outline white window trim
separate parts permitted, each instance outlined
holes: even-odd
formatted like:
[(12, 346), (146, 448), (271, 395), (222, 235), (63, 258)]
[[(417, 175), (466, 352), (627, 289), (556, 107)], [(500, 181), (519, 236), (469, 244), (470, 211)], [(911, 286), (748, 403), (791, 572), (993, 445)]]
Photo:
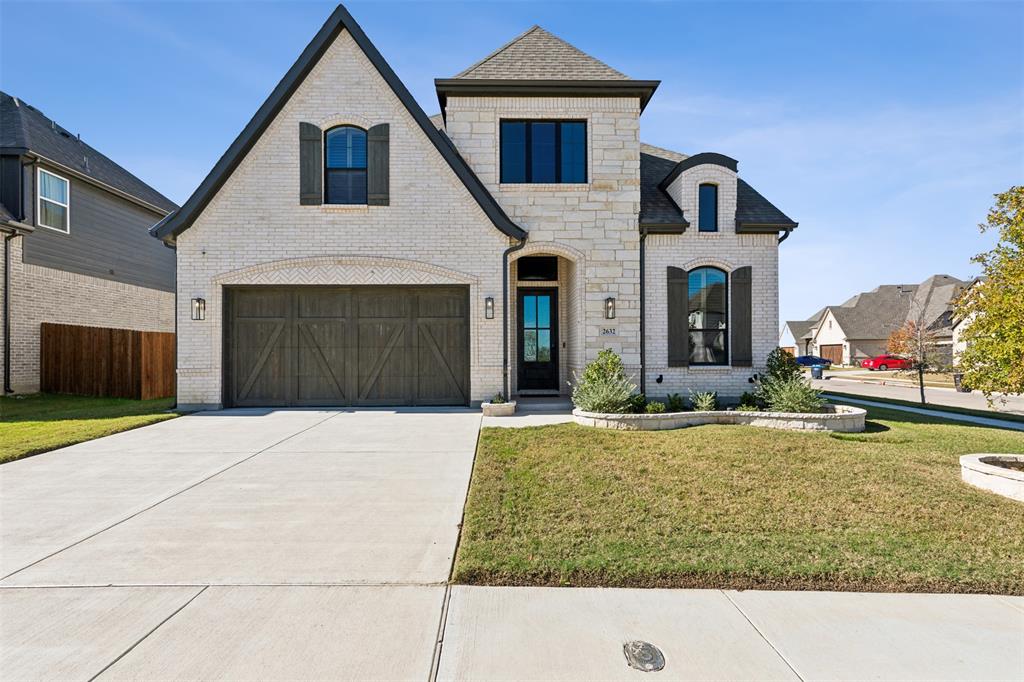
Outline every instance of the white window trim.
[[(36, 189), (37, 200), (35, 222), (37, 226), (52, 230), (64, 234), (70, 234), (70, 203), (71, 185), (70, 180), (53, 172), (40, 167), (37, 168)], [(66, 183), (66, 189), (67, 203), (62, 203), (53, 199), (42, 197), (41, 188), (42, 183), (41, 181), (43, 172)], [(41, 204), (44, 200), (65, 208), (65, 212), (67, 223), (66, 229), (43, 224), (41, 218), (42, 214), (41, 209)]]

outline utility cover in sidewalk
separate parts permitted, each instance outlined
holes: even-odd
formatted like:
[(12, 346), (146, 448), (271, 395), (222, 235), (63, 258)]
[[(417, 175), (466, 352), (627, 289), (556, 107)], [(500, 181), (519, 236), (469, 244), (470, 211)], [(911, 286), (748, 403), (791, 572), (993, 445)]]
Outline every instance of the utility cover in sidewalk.
[(623, 646), (624, 653), (628, 663), (633, 668), (646, 672), (660, 671), (665, 665), (665, 660), (663, 654), (657, 647), (650, 643), (638, 640), (626, 642)]

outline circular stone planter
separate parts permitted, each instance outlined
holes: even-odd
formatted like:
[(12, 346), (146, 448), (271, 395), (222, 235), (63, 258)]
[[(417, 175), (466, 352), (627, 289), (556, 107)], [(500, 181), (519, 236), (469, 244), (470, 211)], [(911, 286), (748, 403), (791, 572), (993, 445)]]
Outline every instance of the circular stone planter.
[(796, 413), (729, 411), (705, 411), (647, 414), (590, 413), (576, 409), (573, 413), (576, 423), (592, 427), (624, 430), (668, 430), (708, 424), (737, 424), (789, 430), (848, 432), (862, 432), (865, 428), (866, 409), (842, 405), (829, 405), (823, 413)]
[(497, 403), (485, 402), (481, 403), (481, 408), (484, 416), (499, 417), (503, 417), (512, 416), (516, 410), (516, 401), (509, 401), (502, 403)]
[(1016, 470), (997, 465), (1001, 462), (1013, 462), (1024, 463), (1024, 455), (1000, 454), (984, 454), (965, 455), (960, 457), (961, 477), (967, 483), (976, 487), (990, 491), (1015, 500), (1024, 502), (1024, 471)]

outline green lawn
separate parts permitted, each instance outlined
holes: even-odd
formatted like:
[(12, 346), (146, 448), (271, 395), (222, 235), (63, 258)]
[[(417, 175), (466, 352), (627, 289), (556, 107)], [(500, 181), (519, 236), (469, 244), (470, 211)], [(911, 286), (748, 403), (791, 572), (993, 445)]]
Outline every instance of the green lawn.
[(711, 425), (664, 432), (618, 432), (565, 424), (525, 429), (485, 428), (481, 434), (454, 575), (455, 582), (498, 585), (560, 585), (1024, 593), (1024, 505), (961, 483), (958, 455), (974, 452), (1024, 453), (1024, 433), (965, 425), (887, 410), (871, 410), (868, 432), (860, 434), (801, 433), (747, 427)]
[(0, 397), (0, 463), (172, 418), (178, 415), (166, 412), (175, 404), (172, 398), (143, 401), (44, 394), (36, 394), (22, 397)]

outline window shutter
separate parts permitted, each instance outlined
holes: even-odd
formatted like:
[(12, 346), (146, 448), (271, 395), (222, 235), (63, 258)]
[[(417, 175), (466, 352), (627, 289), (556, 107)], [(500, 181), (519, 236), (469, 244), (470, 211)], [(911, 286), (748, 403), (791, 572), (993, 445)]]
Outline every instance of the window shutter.
[(688, 321), (689, 313), (688, 274), (685, 270), (674, 267), (667, 267), (668, 351), (668, 367), (687, 367), (689, 358), (689, 334)]
[(321, 205), (323, 200), (322, 179), (323, 172), (322, 149), (323, 142), (321, 129), (317, 125), (300, 121), (300, 205)]
[(367, 165), (368, 205), (381, 206), (389, 206), (389, 124), (385, 123), (371, 127), (368, 131), (367, 138)]
[(750, 266), (745, 266), (732, 272), (731, 312), (732, 341), (731, 345), (732, 367), (752, 367), (752, 270)]

